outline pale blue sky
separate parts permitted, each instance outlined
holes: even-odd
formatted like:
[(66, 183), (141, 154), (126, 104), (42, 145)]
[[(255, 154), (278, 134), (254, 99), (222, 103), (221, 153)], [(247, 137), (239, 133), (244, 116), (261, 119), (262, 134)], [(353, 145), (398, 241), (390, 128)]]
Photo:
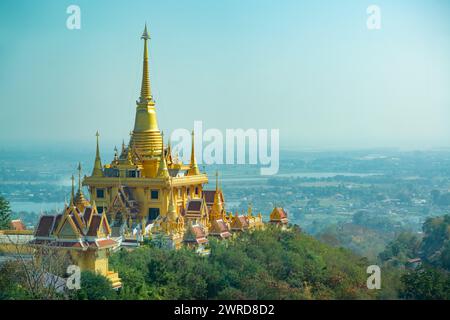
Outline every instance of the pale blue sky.
[[(146, 20), (152, 37), (150, 44), (152, 89), (157, 103), (160, 128), (167, 132), (179, 127), (191, 129), (195, 120), (204, 120), (204, 128), (280, 128), (281, 149), (396, 147), (417, 148), (450, 147), (450, 6), (448, 1), (413, 0), (281, 1), (241, 0), (203, 1), (45, 1), (1, 0), (0, 5), (0, 143), (17, 145), (55, 143), (74, 145), (81, 141), (90, 149), (95, 143), (95, 131), (99, 129), (104, 147), (121, 143), (133, 126), (136, 100), (139, 94), (142, 57), (141, 33)], [(382, 13), (382, 30), (371, 31), (366, 28), (366, 8), (373, 3), (379, 5)], [(66, 7), (74, 3), (81, 7), (81, 30), (67, 30), (66, 25)]]

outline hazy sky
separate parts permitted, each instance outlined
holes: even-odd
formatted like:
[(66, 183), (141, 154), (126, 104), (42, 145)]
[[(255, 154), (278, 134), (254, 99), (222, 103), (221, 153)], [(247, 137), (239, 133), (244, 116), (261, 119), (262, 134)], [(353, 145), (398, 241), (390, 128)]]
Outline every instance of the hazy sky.
[[(157, 103), (159, 126), (166, 132), (179, 128), (192, 128), (194, 120), (204, 120), (204, 128), (280, 128), (281, 149), (327, 148), (394, 147), (422, 148), (450, 146), (450, 2), (425, 0), (271, 1), (252, 0), (190, 1), (33, 1), (1, 0), (0, 5), (0, 143), (17, 145), (49, 143), (75, 144), (83, 141), (90, 149), (95, 143), (95, 131), (100, 130), (103, 147), (121, 143), (133, 127), (136, 101), (140, 87), (143, 42), (140, 38), (144, 23), (148, 23), (151, 35), (150, 50), (152, 90)], [(81, 7), (81, 30), (66, 29), (67, 8), (72, 3)], [(371, 3), (381, 7), (381, 30), (368, 30), (366, 9)]]

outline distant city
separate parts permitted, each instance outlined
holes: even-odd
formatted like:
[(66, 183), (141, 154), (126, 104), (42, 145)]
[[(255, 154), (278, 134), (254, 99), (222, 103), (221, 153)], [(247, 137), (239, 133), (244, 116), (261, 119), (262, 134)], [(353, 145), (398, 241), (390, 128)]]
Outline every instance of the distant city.
[[(273, 176), (260, 176), (258, 166), (240, 165), (205, 166), (210, 177), (214, 177), (215, 169), (221, 173), (220, 183), (226, 196), (227, 212), (245, 212), (250, 204), (256, 213), (260, 212), (267, 218), (272, 207), (281, 206), (288, 210), (291, 222), (299, 225), (303, 230), (326, 241), (326, 234), (335, 232), (342, 238), (346, 231), (354, 236), (350, 239), (341, 239), (341, 244), (359, 253), (373, 258), (391, 240), (402, 231), (420, 232), (423, 223), (427, 217), (443, 215), (450, 209), (450, 151), (426, 151), (406, 152), (391, 150), (363, 150), (359, 151), (307, 152), (282, 152), (280, 156), (280, 172)], [(69, 202), (71, 189), (71, 175), (75, 173), (77, 164), (73, 159), (79, 159), (84, 167), (84, 173), (89, 175), (93, 161), (91, 153), (23, 151), (9, 151), (5, 149), (0, 153), (0, 194), (10, 200), (14, 218), (21, 218), (27, 226), (33, 228), (42, 212), (62, 211), (65, 199)], [(114, 156), (105, 152), (105, 160)], [(358, 234), (364, 235), (358, 240)]]

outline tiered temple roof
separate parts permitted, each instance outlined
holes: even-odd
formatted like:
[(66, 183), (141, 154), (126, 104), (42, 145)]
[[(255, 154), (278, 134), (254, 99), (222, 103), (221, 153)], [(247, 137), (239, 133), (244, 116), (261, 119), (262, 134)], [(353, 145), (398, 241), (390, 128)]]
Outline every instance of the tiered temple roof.
[(276, 224), (280, 224), (285, 225), (288, 223), (288, 218), (287, 213), (283, 208), (279, 207), (275, 207), (271, 213), (270, 216), (270, 223)]
[(111, 231), (105, 213), (99, 214), (95, 206), (86, 207), (82, 213), (73, 203), (65, 208), (63, 213), (55, 215), (44, 215), (40, 217), (33, 239), (29, 244), (33, 246), (40, 246), (49, 247), (66, 250), (71, 253), (71, 257), (82, 269), (100, 273), (105, 276), (111, 281), (113, 288), (119, 288), (121, 284), (118, 274), (112, 271), (108, 270), (108, 260), (106, 252), (114, 248), (118, 247), (119, 243), (110, 237)]
[(67, 206), (62, 214), (52, 215), (45, 215), (41, 216), (34, 234), (35, 238), (30, 244), (46, 244), (59, 247), (76, 248), (82, 249), (93, 248), (112, 248), (119, 244), (114, 240), (109, 238), (111, 231), (107, 220), (105, 214), (99, 214), (94, 206), (86, 207), (82, 214), (76, 206)]

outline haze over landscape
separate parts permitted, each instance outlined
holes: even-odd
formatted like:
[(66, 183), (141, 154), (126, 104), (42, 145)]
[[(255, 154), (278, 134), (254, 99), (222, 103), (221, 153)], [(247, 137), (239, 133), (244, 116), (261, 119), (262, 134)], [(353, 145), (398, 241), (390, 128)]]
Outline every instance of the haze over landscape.
[(127, 137), (134, 120), (135, 104), (140, 86), (141, 56), (140, 31), (147, 20), (152, 38), (150, 42), (150, 69), (153, 92), (156, 100), (160, 127), (167, 132), (177, 128), (190, 128), (196, 120), (203, 120), (205, 128), (280, 128), (281, 149), (291, 150), (390, 147), (411, 149), (450, 148), (450, 101), (449, 22), (450, 4), (446, 1), (388, 1), (376, 1), (382, 12), (382, 30), (368, 30), (366, 26), (368, 2), (290, 1), (228, 1), (211, 3), (202, 1), (177, 2), (138, 1), (132, 6), (123, 6), (120, 2), (94, 1), (78, 1), (82, 17), (81, 30), (68, 30), (65, 24), (68, 1), (6, 1), (0, 3), (0, 101), (1, 109), (0, 142), (2, 147), (61, 146), (91, 150), (95, 145), (94, 133), (99, 129), (103, 148), (109, 150)]

